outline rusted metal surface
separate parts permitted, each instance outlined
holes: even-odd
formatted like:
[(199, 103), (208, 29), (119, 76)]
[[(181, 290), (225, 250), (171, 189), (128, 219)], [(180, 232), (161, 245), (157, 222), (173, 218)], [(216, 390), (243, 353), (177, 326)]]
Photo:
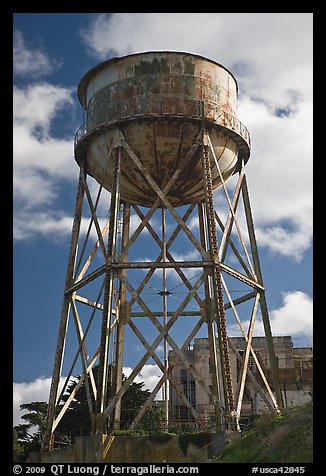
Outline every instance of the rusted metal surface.
[[(250, 351), (254, 360), (258, 371), (268, 393), (270, 397), (272, 405), (266, 396), (262, 395), (265, 400), (267, 399), (269, 406), (277, 410), (277, 403), (265, 375), (252, 346), (251, 345)], [(240, 318), (235, 306), (241, 302), (245, 302), (249, 298), (250, 294), (246, 296), (239, 300), (232, 300), (230, 293), (224, 279), (222, 276), (222, 280), (225, 291), (228, 298), (229, 299), (228, 308), (231, 307), (238, 322), (241, 331), (243, 335), (246, 342), (248, 342), (248, 336), (243, 326)], [(252, 293), (250, 298), (254, 297), (256, 299), (260, 292), (255, 292), (257, 293)], [(231, 344), (231, 340), (229, 340), (229, 345)], [(245, 372), (248, 373), (248, 367)], [(225, 309), (227, 309), (227, 305), (225, 305)], [(240, 414), (238, 411), (238, 418)]]
[[(164, 338), (164, 367), (163, 372), (165, 379), (164, 385), (162, 389), (162, 392), (164, 404), (164, 411), (165, 425), (166, 431), (168, 431), (169, 423), (169, 392), (168, 369), (168, 343), (166, 338)], [(162, 268), (162, 282), (163, 316), (163, 326), (167, 326), (167, 295), (168, 297), (167, 290), (166, 268)], [(161, 210), (162, 218), (162, 238), (161, 242), (162, 246), (162, 258), (164, 264), (167, 258), (166, 247), (166, 218), (165, 209), (163, 206)]]
[(212, 263), (212, 267), (211, 271), (213, 283), (215, 306), (215, 318), (218, 330), (218, 335), (219, 349), (221, 357), (222, 377), (224, 396), (224, 401), (226, 412), (226, 416), (231, 416), (234, 411), (234, 400), (232, 380), (230, 361), (228, 339), (223, 293), (221, 274), (221, 269), (219, 261), (219, 253), (217, 239), (214, 202), (212, 186), (212, 182), (211, 165), (208, 146), (204, 144), (202, 155), (202, 163), (205, 188), (205, 197), (208, 227), (208, 233), (210, 245)]
[(213, 146), (209, 135), (206, 135), (206, 140), (210, 147), (210, 150), (217, 170), (220, 176), (220, 178), (230, 210), (233, 219), (237, 229), (238, 235), (248, 263), (252, 273), (252, 277), (256, 278), (255, 273), (244, 239), (234, 211), (226, 186), (225, 181), (223, 177), (223, 172), (220, 167), (219, 162), (215, 154)]
[(99, 417), (102, 413), (105, 407), (105, 403), (106, 399), (108, 382), (108, 368), (109, 350), (111, 331), (111, 325), (113, 302), (113, 289), (114, 271), (110, 265), (115, 259), (118, 221), (119, 199), (119, 182), (121, 158), (121, 151), (118, 147), (113, 155), (114, 187), (112, 191), (110, 209), (110, 220), (108, 234), (107, 257), (106, 263), (108, 267), (105, 279), (103, 308), (101, 332), (99, 363), (98, 370), (97, 393), (95, 423), (95, 431), (98, 433), (105, 431), (105, 425), (102, 426), (103, 421)]
[[(71, 295), (65, 295), (63, 301), (56, 350), (53, 373), (50, 390), (49, 402), (47, 416), (47, 428), (45, 432), (42, 444), (42, 451), (52, 450), (54, 443), (53, 437), (55, 414), (58, 397), (58, 390), (60, 379), (68, 325), (71, 302)], [(82, 217), (82, 212), (85, 190), (84, 192), (83, 181), (84, 170), (81, 166), (76, 199), (75, 212), (71, 236), (70, 249), (67, 268), (65, 286), (69, 287), (72, 283), (74, 275), (74, 266), (76, 263), (76, 259), (78, 247), (78, 240)]]
[[(127, 307), (127, 295), (126, 288), (122, 282), (120, 282), (119, 296), (118, 317), (116, 339), (116, 351), (114, 374), (115, 379), (114, 384), (116, 394), (122, 386), (123, 376), (124, 339), (125, 331), (125, 325), (129, 317)], [(121, 247), (121, 259), (123, 263), (128, 260), (128, 250), (127, 245), (129, 237), (130, 227), (130, 204), (125, 204), (123, 208), (122, 240)], [(114, 429), (120, 429), (121, 413), (121, 400), (119, 400), (115, 408), (114, 415)], [(121, 271), (127, 279), (128, 274), (128, 270), (124, 269)]]
[(240, 418), (246, 381), (247, 377), (247, 373), (252, 340), (253, 334), (253, 330), (258, 308), (259, 301), (260, 297), (260, 293), (257, 293), (255, 299), (254, 306), (252, 312), (247, 335), (247, 342), (244, 359), (242, 367), (242, 374), (241, 376), (236, 409), (237, 423), (239, 426), (239, 420)]
[[(209, 130), (213, 147), (225, 180), (239, 168), (239, 161), (247, 161), (250, 153), (250, 139), (248, 131), (237, 118), (237, 84), (231, 73), (222, 66), (208, 59), (195, 55), (172, 52), (149, 52), (109, 60), (92, 69), (80, 82), (78, 93), (80, 101), (87, 113), (87, 121), (76, 134), (75, 155), (77, 162), (86, 156), (89, 173), (107, 189), (112, 191), (112, 170), (107, 164), (116, 128), (120, 128), (131, 148), (141, 160), (147, 171), (162, 190), (190, 148), (204, 122)], [(121, 163), (121, 199), (133, 203), (150, 207), (157, 197), (140, 172), (124, 151)], [(166, 196), (174, 206), (204, 199), (199, 157), (195, 155), (191, 158), (178, 182)], [(219, 173), (215, 170), (212, 177), (214, 191), (220, 184)]]
[[(203, 318), (207, 324), (207, 331), (210, 354), (210, 370), (212, 381), (212, 391), (214, 395), (214, 399), (213, 402), (216, 422), (217, 430), (223, 431), (225, 415), (221, 410), (222, 397), (219, 378), (222, 369), (219, 366), (217, 345), (216, 336), (216, 326), (214, 317), (212, 283), (208, 273), (207, 269), (203, 269), (205, 296)], [(200, 203), (198, 206), (198, 213), (201, 243), (205, 250), (209, 251), (209, 245), (207, 237), (207, 228), (208, 222), (204, 203)]]

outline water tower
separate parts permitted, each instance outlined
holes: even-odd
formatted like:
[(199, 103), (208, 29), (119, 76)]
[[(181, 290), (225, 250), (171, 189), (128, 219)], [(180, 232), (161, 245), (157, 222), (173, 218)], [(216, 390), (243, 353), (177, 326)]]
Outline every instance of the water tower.
[[(207, 423), (180, 384), (173, 376), (168, 354), (171, 349), (187, 369), (196, 383), (208, 396), (213, 411), (214, 431), (238, 429), (246, 380), (251, 379), (269, 408), (277, 412), (282, 403), (271, 331), (253, 224), (244, 165), (250, 157), (250, 138), (247, 128), (237, 119), (237, 83), (233, 75), (219, 63), (198, 55), (179, 52), (145, 52), (107, 60), (94, 67), (81, 79), (77, 94), (84, 111), (85, 120), (75, 137), (75, 157), (80, 170), (63, 302), (49, 402), (47, 425), (43, 446), (44, 451), (53, 448), (53, 434), (74, 396), (74, 391), (58, 414), (59, 383), (69, 344), (67, 331), (69, 319), (74, 321), (76, 349), (66, 380), (73, 374), (76, 361), (80, 360), (82, 371), (75, 390), (85, 384), (94, 433), (106, 433), (120, 426), (121, 399), (128, 388), (150, 360), (161, 372), (158, 382), (132, 423), (136, 426), (159, 393), (163, 403), (165, 427), (169, 428), (169, 394), (173, 388), (201, 430), (207, 431)], [(211, 384), (207, 384), (189, 359), (187, 352), (196, 335), (208, 337)], [(260, 312), (268, 345), (271, 374), (268, 378), (251, 345), (256, 315)], [(135, 352), (131, 374), (123, 380), (124, 358), (128, 333), (137, 337), (142, 353)], [(245, 352), (241, 354), (233, 347), (228, 335), (228, 325), (237, 325), (246, 342)], [(101, 193), (110, 192), (107, 223), (102, 225), (97, 207)], [(157, 300), (151, 306), (145, 292), (155, 276)], [(90, 352), (87, 342), (92, 328), (98, 328), (96, 351)], [(239, 375), (236, 380), (230, 360), (230, 350), (236, 354)], [(178, 304), (170, 304), (176, 288), (184, 290)], [(78, 306), (86, 306), (90, 313), (89, 319), (82, 318)], [(98, 186), (96, 198), (92, 196), (89, 179)], [(257, 379), (250, 369), (249, 362), (255, 362)], [(94, 243), (89, 252), (85, 252), (93, 236)], [(94, 298), (94, 285), (100, 290)], [(106, 398), (110, 386), (111, 398)], [(132, 254), (137, 243), (138, 251)]]

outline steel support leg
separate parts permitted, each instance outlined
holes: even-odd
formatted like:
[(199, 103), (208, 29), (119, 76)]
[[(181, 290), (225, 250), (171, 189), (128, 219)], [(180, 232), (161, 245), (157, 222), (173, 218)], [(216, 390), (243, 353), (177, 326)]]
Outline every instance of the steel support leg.
[[(50, 390), (47, 420), (47, 427), (43, 438), (42, 451), (50, 451), (54, 449), (53, 432), (53, 427), (57, 402), (58, 392), (58, 388), (60, 380), (63, 360), (67, 329), (71, 303), (71, 294), (65, 294), (62, 307), (59, 329), (52, 380)], [(80, 171), (77, 193), (73, 225), (72, 230), (71, 241), (65, 285), (65, 289), (70, 288), (73, 283), (74, 273), (78, 244), (84, 196), (83, 177), (85, 173), (82, 165)]]
[[(127, 309), (126, 291), (126, 287), (122, 279), (120, 280), (119, 303), (116, 344), (115, 373), (115, 380), (114, 384), (115, 392), (116, 394), (120, 389), (122, 384), (123, 366), (124, 342), (125, 325), (128, 317), (129, 319), (129, 313)], [(122, 262), (128, 261), (128, 249), (127, 247), (129, 238), (130, 222), (130, 204), (125, 203), (123, 211), (122, 240), (121, 258)], [(121, 425), (121, 399), (119, 399), (116, 405), (114, 415), (114, 429), (119, 429)], [(121, 272), (126, 279), (128, 271), (124, 268)]]
[[(266, 299), (265, 290), (261, 294), (260, 301), (263, 324), (266, 337), (270, 361), (270, 365), (274, 387), (275, 394), (277, 403), (280, 409), (284, 409), (284, 405), (280, 386), (278, 369), (276, 359), (269, 316)], [(244, 205), (248, 228), (250, 243), (252, 251), (255, 271), (258, 280), (261, 285), (263, 285), (263, 281), (259, 259), (258, 250), (254, 229), (253, 219), (251, 211), (249, 196), (246, 177), (244, 177), (242, 186)]]
[(216, 321), (218, 332), (218, 338), (221, 360), (222, 374), (222, 378), (225, 403), (226, 416), (232, 416), (234, 412), (234, 401), (230, 362), (228, 339), (225, 314), (222, 285), (221, 274), (219, 263), (217, 237), (215, 217), (215, 213), (212, 184), (211, 166), (209, 154), (209, 146), (203, 145), (203, 172), (205, 188), (205, 198), (207, 213), (208, 231), (212, 263), (212, 275), (215, 305)]
[[(216, 423), (216, 431), (222, 431), (224, 427), (225, 416), (222, 410), (224, 407), (224, 401), (221, 397), (219, 378), (220, 373), (219, 364), (217, 357), (215, 321), (213, 317), (214, 313), (212, 295), (211, 279), (206, 268), (203, 269), (204, 277), (205, 301), (205, 318), (207, 326), (209, 346), (210, 364), (210, 368), (212, 379), (212, 392), (214, 396), (214, 407)], [(208, 251), (207, 234), (207, 217), (205, 216), (204, 203), (199, 203), (198, 206), (199, 228), (200, 231), (201, 243), (205, 251)]]
[(121, 147), (119, 147), (112, 152), (113, 162), (113, 188), (111, 194), (110, 219), (108, 237), (108, 246), (106, 263), (108, 268), (106, 272), (105, 281), (103, 305), (102, 326), (101, 332), (100, 349), (97, 384), (97, 397), (95, 411), (95, 433), (104, 433), (107, 431), (105, 419), (102, 418), (103, 411), (107, 403), (107, 389), (109, 368), (110, 336), (111, 322), (113, 302), (113, 284), (115, 273), (111, 265), (115, 258), (116, 243), (120, 195), (119, 192), (119, 184), (121, 153)]

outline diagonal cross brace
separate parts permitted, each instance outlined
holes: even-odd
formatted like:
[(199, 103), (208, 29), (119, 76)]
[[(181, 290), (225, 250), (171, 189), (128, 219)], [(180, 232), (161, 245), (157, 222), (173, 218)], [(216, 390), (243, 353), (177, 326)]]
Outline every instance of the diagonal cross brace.
[(129, 283), (125, 279), (126, 286), (131, 294), (134, 295), (138, 303), (143, 309), (160, 333), (160, 336), (164, 337), (166, 334), (166, 339), (170, 345), (177, 354), (184, 364), (189, 371), (191, 372), (195, 379), (209, 397), (212, 398), (212, 394), (207, 388), (202, 379), (200, 375), (189, 363), (189, 362), (170, 335), (169, 336), (168, 332), (170, 328), (181, 314), (184, 308), (189, 302), (204, 280), (203, 274), (200, 279), (197, 281), (192, 289), (188, 294), (184, 300), (164, 328), (162, 326), (143, 301), (140, 297), (136, 295), (135, 291)]
[[(255, 362), (256, 366), (265, 385), (267, 391), (276, 409), (277, 409), (277, 403), (265, 375), (252, 346), (250, 346), (250, 350), (253, 358)], [(248, 344), (248, 336), (242, 324), (239, 316), (235, 307), (236, 302), (232, 300), (230, 293), (223, 277), (222, 276), (222, 280), (225, 291), (229, 300), (229, 307), (231, 307), (239, 325), (241, 331), (245, 340)], [(252, 293), (247, 295), (250, 299), (257, 296), (258, 293)]]
[[(171, 347), (175, 349), (177, 353), (182, 353), (181, 357), (183, 358), (183, 354), (175, 343), (168, 334), (169, 330), (181, 313), (183, 309), (191, 299), (192, 296), (190, 292), (186, 298), (164, 328), (159, 324), (149, 309), (139, 296), (137, 296), (136, 292), (125, 277), (121, 275), (121, 278), (129, 292), (136, 298), (136, 300), (144, 310), (155, 326), (159, 329), (160, 333), (156, 338), (145, 354), (125, 381), (120, 389), (103, 412), (103, 416), (107, 416), (111, 413), (117, 402), (123, 395), (127, 389), (156, 348), (163, 339), (165, 335)], [(202, 278), (197, 281), (194, 287), (194, 291), (202, 284)], [(193, 374), (194, 370), (189, 368), (189, 364), (187, 360), (183, 359), (185, 364)], [(209, 395), (209, 392), (204, 385), (204, 388)], [(197, 376), (201, 381), (201, 376)]]
[(253, 277), (257, 280), (257, 277), (253, 266), (246, 246), (239, 226), (238, 221), (229, 196), (225, 183), (225, 181), (221, 172), (218, 162), (209, 134), (205, 134), (206, 140), (210, 149), (215, 165), (218, 171), (219, 175), (229, 206), (230, 211), (236, 227), (238, 232), (239, 237), (246, 257)]
[[(175, 262), (174, 258), (168, 250), (177, 236), (181, 230), (180, 224), (176, 228), (166, 244), (166, 255), (170, 262)], [(159, 247), (163, 248), (163, 244), (161, 240), (158, 236), (155, 231), (152, 227), (149, 222), (145, 225), (154, 239), (157, 243)], [(192, 287), (189, 281), (185, 275), (179, 267), (174, 268), (180, 278), (188, 289), (191, 291)], [(196, 202), (195, 204), (191, 204), (182, 219), (185, 223), (196, 206)], [(137, 206), (133, 206), (139, 217), (143, 220), (144, 216), (141, 211)], [(193, 296), (201, 307), (202, 302), (197, 293)], [(156, 263), (160, 261), (163, 253), (161, 252), (157, 258)], [(135, 301), (132, 299), (131, 304)], [(146, 276), (143, 281), (148, 278)], [(153, 272), (151, 269), (151, 275)]]
[[(141, 419), (145, 412), (152, 402), (155, 396), (159, 390), (165, 382), (164, 367), (161, 361), (153, 351), (152, 356), (154, 360), (162, 372), (163, 374), (159, 381), (157, 383), (151, 394), (142, 407), (135, 418), (133, 424), (137, 423)], [(202, 425), (202, 423), (199, 416), (195, 409), (189, 401), (185, 395), (182, 389), (178, 388), (176, 383), (171, 374), (171, 372), (174, 366), (170, 366), (168, 370), (168, 380), (173, 386), (180, 397), (187, 407), (191, 412), (196, 420), (200, 421)], [(132, 329), (138, 338), (144, 346), (146, 350), (149, 350), (149, 345), (146, 340), (142, 335), (139, 330), (132, 321), (129, 324)], [(186, 349), (188, 338), (186, 342), (187, 343), (182, 346), (181, 350)]]
[[(160, 202), (167, 208), (193, 244), (203, 258), (203, 259), (207, 259), (207, 254), (188, 227), (185, 224), (178, 214), (175, 209), (171, 204), (166, 195), (167, 191), (166, 192), (167, 186), (162, 190), (160, 188), (148, 172), (138, 157), (135, 153), (131, 148), (124, 138), (121, 140), (121, 144), (132, 160), (136, 165), (146, 179), (153, 191), (158, 195), (159, 201), (155, 208), (157, 208)], [(171, 178), (168, 184), (169, 188), (171, 183), (172, 179), (176, 180), (176, 179), (180, 174), (185, 165), (185, 160), (183, 160), (183, 166), (181, 170), (181, 164), (179, 164), (179, 167), (175, 173)], [(144, 219), (141, 225), (145, 226), (148, 214)], [(132, 238), (129, 242), (129, 247), (132, 240)], [(155, 203), (156, 205), (157, 199)], [(151, 210), (152, 212), (153, 206)]]
[[(182, 172), (184, 168), (189, 160), (195, 153), (198, 149), (201, 144), (201, 140), (203, 128), (202, 126), (193, 144), (186, 156), (181, 160), (177, 168), (171, 177), (169, 181), (165, 186), (161, 192), (166, 195), (172, 187)], [(158, 197), (147, 214), (143, 221), (138, 227), (129, 241), (128, 248), (132, 245), (148, 222), (154, 213), (156, 209), (160, 206), (161, 202), (160, 196)], [(129, 145), (126, 141), (121, 131), (120, 132), (120, 143), (125, 149), (132, 159), (136, 158), (140, 162), (138, 158)]]

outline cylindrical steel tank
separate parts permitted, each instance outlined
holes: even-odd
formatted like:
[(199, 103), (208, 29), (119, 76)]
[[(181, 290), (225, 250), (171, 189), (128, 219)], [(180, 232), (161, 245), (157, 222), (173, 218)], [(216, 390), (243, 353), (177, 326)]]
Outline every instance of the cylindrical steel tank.
[[(77, 132), (75, 140), (75, 157), (77, 161), (86, 160), (88, 173), (110, 191), (112, 186), (112, 169), (109, 162), (109, 155), (116, 129), (120, 129), (126, 140), (158, 185), (163, 189), (179, 163), (192, 146), (203, 124), (209, 133), (216, 157), (225, 180), (239, 169), (240, 161), (247, 161), (250, 154), (250, 135), (237, 118), (237, 83), (232, 74), (223, 66), (209, 59), (194, 54), (170, 52), (145, 52), (107, 60), (94, 67), (82, 79), (78, 88), (78, 96), (86, 115), (85, 123)], [(146, 180), (125, 151), (122, 151), (120, 190), (122, 200), (145, 206), (150, 206), (158, 197), (151, 189)], [(196, 153), (189, 161), (177, 182), (167, 195), (172, 204), (176, 206), (201, 200), (204, 196), (201, 164)], [(214, 191), (220, 184), (217, 168), (212, 169)]]

